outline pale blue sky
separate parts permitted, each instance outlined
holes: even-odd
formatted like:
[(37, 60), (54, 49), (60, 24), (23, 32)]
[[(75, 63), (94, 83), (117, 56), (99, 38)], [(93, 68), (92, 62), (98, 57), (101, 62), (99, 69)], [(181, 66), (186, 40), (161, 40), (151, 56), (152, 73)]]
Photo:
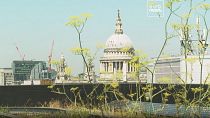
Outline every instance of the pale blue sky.
[[(84, 42), (84, 46), (90, 48), (94, 52), (97, 43), (105, 43), (108, 38), (114, 33), (116, 14), (117, 16), (117, 9), (121, 9), (121, 14), (124, 32), (130, 37), (134, 45), (135, 49), (141, 49), (151, 57), (156, 56), (163, 42), (164, 34), (164, 27), (165, 17), (160, 18), (150, 17), (147, 16), (147, 0), (1, 0), (0, 3), (0, 52), (1, 58), (0, 63), (0, 67), (10, 67), (12, 61), (21, 59), (15, 47), (16, 43), (21, 51), (21, 52), (25, 54), (27, 60), (42, 60), (47, 61), (50, 47), (53, 39), (55, 42), (53, 53), (53, 58), (59, 58), (61, 53), (63, 52), (66, 58), (67, 64), (73, 68), (74, 74), (82, 72), (81, 57), (73, 54), (68, 49), (78, 46), (77, 35), (73, 28), (65, 26), (65, 24), (68, 20), (69, 16), (72, 16), (87, 12), (93, 14), (93, 17), (88, 21), (83, 34), (82, 35), (82, 41)], [(98, 71), (99, 65), (98, 57), (102, 56), (102, 50), (97, 56), (96, 62), (96, 68)], [(179, 49), (175, 45), (172, 49), (173, 50)]]

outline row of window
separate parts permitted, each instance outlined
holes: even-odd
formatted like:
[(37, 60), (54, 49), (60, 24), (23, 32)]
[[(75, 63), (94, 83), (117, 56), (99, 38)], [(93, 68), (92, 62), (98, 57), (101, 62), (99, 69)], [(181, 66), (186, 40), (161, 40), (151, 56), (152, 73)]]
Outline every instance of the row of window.
[(1, 76), (12, 76), (14, 74), (10, 73), (2, 73), (4, 72), (0, 73)]
[[(102, 62), (103, 67), (105, 72), (108, 72), (110, 67), (112, 66), (112, 71), (113, 73), (114, 69), (118, 70), (122, 70), (123, 68), (123, 62), (111, 62), (113, 63), (106, 62)], [(128, 62), (127, 71), (128, 72), (135, 72), (136, 71), (136, 67), (135, 69), (134, 65), (132, 65), (129, 63)]]
[(123, 52), (119, 51), (121, 52), (106, 52), (105, 55), (112, 55), (110, 54), (115, 55), (113, 54), (120, 55), (132, 55), (132, 53), (130, 52)]

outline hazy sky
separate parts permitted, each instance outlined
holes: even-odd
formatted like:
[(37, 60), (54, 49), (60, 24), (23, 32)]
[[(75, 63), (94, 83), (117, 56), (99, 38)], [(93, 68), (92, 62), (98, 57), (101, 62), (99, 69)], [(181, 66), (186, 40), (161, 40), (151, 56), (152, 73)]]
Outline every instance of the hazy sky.
[[(52, 41), (53, 39), (55, 42), (53, 52), (53, 59), (59, 59), (62, 52), (66, 58), (67, 64), (73, 68), (74, 74), (82, 72), (81, 56), (72, 54), (69, 49), (78, 46), (77, 35), (73, 28), (65, 26), (65, 24), (68, 20), (69, 16), (79, 15), (82, 13), (90, 13), (94, 16), (88, 21), (82, 36), (82, 39), (84, 47), (88, 47), (94, 52), (97, 43), (105, 43), (108, 38), (114, 33), (115, 23), (117, 13), (117, 9), (120, 9), (124, 31), (131, 39), (134, 45), (135, 49), (141, 49), (151, 57), (153, 57), (157, 55), (163, 41), (164, 35), (164, 27), (165, 17), (160, 18), (147, 16), (147, 0), (0, 0), (0, 52), (0, 67), (11, 67), (11, 62), (14, 60), (19, 60), (21, 59), (15, 47), (17, 45), (21, 52), (25, 54), (27, 60), (42, 60), (47, 61)], [(97, 71), (99, 67), (99, 57), (102, 56), (103, 49), (98, 54), (95, 62), (96, 64)], [(178, 45), (171, 48), (173, 50), (179, 49)]]

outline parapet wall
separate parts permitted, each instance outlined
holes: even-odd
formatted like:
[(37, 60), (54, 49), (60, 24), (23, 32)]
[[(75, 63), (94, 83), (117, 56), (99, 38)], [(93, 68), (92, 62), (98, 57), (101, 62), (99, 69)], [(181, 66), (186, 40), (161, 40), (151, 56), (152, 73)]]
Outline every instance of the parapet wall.
[[(61, 102), (62, 103), (70, 103), (70, 102), (64, 94), (62, 94), (65, 88), (65, 91), (71, 100), (74, 101), (74, 95), (73, 91), (75, 90), (75, 93), (79, 92), (80, 98), (78, 95), (77, 98), (77, 103), (81, 102), (86, 103), (95, 104), (95, 105), (116, 100), (133, 100), (150, 101), (148, 92), (144, 92), (150, 89), (148, 89), (149, 84), (134, 84), (124, 83), (117, 85), (111, 84), (113, 85), (107, 84), (89, 84), (85, 83), (87, 84), (77, 84), (61, 85), (57, 85), (52, 88), (52, 86), (42, 85), (36, 85), (30, 86), (32, 85), (20, 86), (0, 86), (0, 106), (41, 106), (53, 100), (57, 100)], [(172, 95), (169, 96), (167, 101), (163, 101), (162, 96), (163, 98), (163, 93), (167, 92), (170, 93), (177, 92), (183, 90), (183, 85), (175, 85), (173, 86), (165, 84), (154, 84), (153, 96), (155, 94), (157, 95), (153, 97), (153, 102), (158, 103), (166, 102), (166, 103), (170, 104), (174, 104), (175, 102), (174, 96)], [(191, 85), (187, 85), (188, 90), (187, 97), (191, 101), (194, 97), (194, 93), (193, 93), (191, 88), (197, 88), (201, 85), (195, 84)], [(202, 91), (205, 92), (208, 87), (207, 85), (203, 85), (204, 90)], [(195, 96), (199, 96), (199, 93), (196, 93)], [(106, 100), (102, 98), (104, 97), (102, 96), (106, 96)], [(138, 98), (142, 95), (144, 96), (139, 99)], [(167, 91), (162, 89), (167, 88)]]

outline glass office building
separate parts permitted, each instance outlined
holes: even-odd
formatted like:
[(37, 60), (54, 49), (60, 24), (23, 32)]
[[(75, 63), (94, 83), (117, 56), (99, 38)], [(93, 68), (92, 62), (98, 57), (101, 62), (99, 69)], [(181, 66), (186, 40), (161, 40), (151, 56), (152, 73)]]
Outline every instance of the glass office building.
[(31, 74), (31, 70), (38, 64), (42, 66), (38, 66), (43, 68), (42, 69), (46, 68), (46, 62), (42, 61), (28, 61), (22, 60), (24, 61), (13, 61), (12, 64), (12, 68), (14, 76), (14, 80), (17, 81), (22, 81), (30, 79)]

